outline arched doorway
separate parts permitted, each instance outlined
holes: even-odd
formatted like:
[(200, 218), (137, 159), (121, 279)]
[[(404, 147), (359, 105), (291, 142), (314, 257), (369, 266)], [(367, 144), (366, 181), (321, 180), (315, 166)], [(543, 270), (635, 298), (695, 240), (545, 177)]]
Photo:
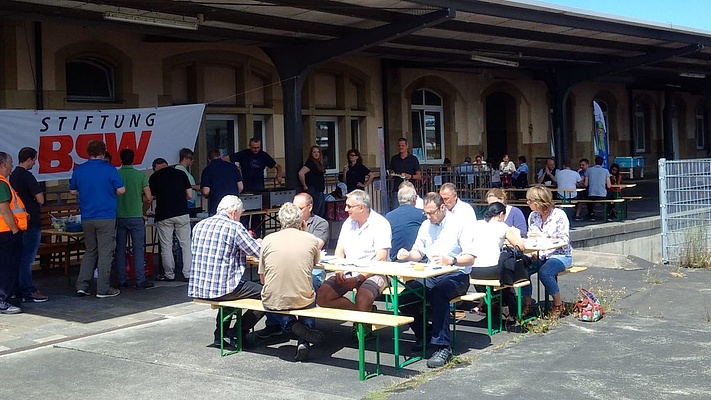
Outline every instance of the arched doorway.
[(509, 154), (512, 159), (516, 160), (517, 144), (518, 137), (517, 132), (517, 124), (518, 118), (516, 110), (516, 102), (513, 96), (504, 92), (495, 92), (486, 97), (486, 150), (485, 159), (497, 167), (504, 154)]

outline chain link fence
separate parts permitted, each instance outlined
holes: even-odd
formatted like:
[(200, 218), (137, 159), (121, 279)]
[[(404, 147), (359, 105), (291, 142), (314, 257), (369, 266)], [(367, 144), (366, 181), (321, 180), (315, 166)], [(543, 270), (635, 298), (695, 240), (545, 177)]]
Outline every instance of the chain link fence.
[(658, 161), (659, 173), (660, 207), (662, 242), (662, 259), (664, 263), (669, 263), (692, 267), (711, 266), (711, 252), (710, 248), (711, 234), (711, 159), (667, 160), (663, 158)]

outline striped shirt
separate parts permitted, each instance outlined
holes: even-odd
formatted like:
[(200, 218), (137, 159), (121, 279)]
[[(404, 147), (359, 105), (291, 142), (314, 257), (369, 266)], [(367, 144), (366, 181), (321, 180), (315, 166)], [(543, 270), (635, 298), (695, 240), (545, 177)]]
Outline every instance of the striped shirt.
[(241, 281), (245, 267), (247, 254), (258, 258), (261, 248), (261, 244), (252, 238), (242, 224), (229, 218), (226, 213), (219, 213), (200, 222), (193, 229), (191, 249), (192, 253), (192, 265), (188, 290), (188, 296), (198, 298), (213, 299), (221, 297), (234, 291)]

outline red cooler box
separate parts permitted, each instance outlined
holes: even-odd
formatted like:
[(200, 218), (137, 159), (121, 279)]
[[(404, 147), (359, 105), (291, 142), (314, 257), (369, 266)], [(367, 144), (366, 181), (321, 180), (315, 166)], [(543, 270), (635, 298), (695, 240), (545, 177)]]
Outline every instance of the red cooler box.
[[(146, 252), (144, 255), (144, 262), (145, 276), (150, 277), (154, 276), (154, 272), (153, 253)], [(129, 280), (135, 280), (135, 275), (134, 260), (133, 256), (128, 252), (126, 255), (127, 262), (126, 269)]]

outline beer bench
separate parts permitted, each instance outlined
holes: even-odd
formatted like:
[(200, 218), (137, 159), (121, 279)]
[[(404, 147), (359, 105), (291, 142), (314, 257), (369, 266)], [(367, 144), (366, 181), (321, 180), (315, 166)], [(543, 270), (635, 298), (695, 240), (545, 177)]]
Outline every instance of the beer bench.
[[(241, 332), (242, 310), (249, 310), (290, 315), (295, 316), (349, 322), (356, 324), (359, 350), (359, 377), (361, 381), (381, 374), (380, 369), (379, 329), (387, 327), (397, 327), (409, 324), (415, 321), (412, 317), (329, 308), (315, 307), (292, 310), (283, 310), (277, 311), (264, 309), (261, 300), (255, 299), (246, 299), (223, 301), (200, 299), (195, 298), (193, 302), (210, 305), (214, 309), (219, 309), (221, 322), (229, 321), (234, 315), (236, 319), (236, 332)], [(376, 373), (366, 373), (365, 368), (365, 346), (366, 334), (364, 328), (367, 325), (371, 326), (372, 330), (376, 335)], [(229, 352), (224, 351), (224, 333), (221, 325), (220, 332), (221, 356), (226, 356), (243, 350), (242, 335), (237, 335), (236, 342), (236, 350)]]

